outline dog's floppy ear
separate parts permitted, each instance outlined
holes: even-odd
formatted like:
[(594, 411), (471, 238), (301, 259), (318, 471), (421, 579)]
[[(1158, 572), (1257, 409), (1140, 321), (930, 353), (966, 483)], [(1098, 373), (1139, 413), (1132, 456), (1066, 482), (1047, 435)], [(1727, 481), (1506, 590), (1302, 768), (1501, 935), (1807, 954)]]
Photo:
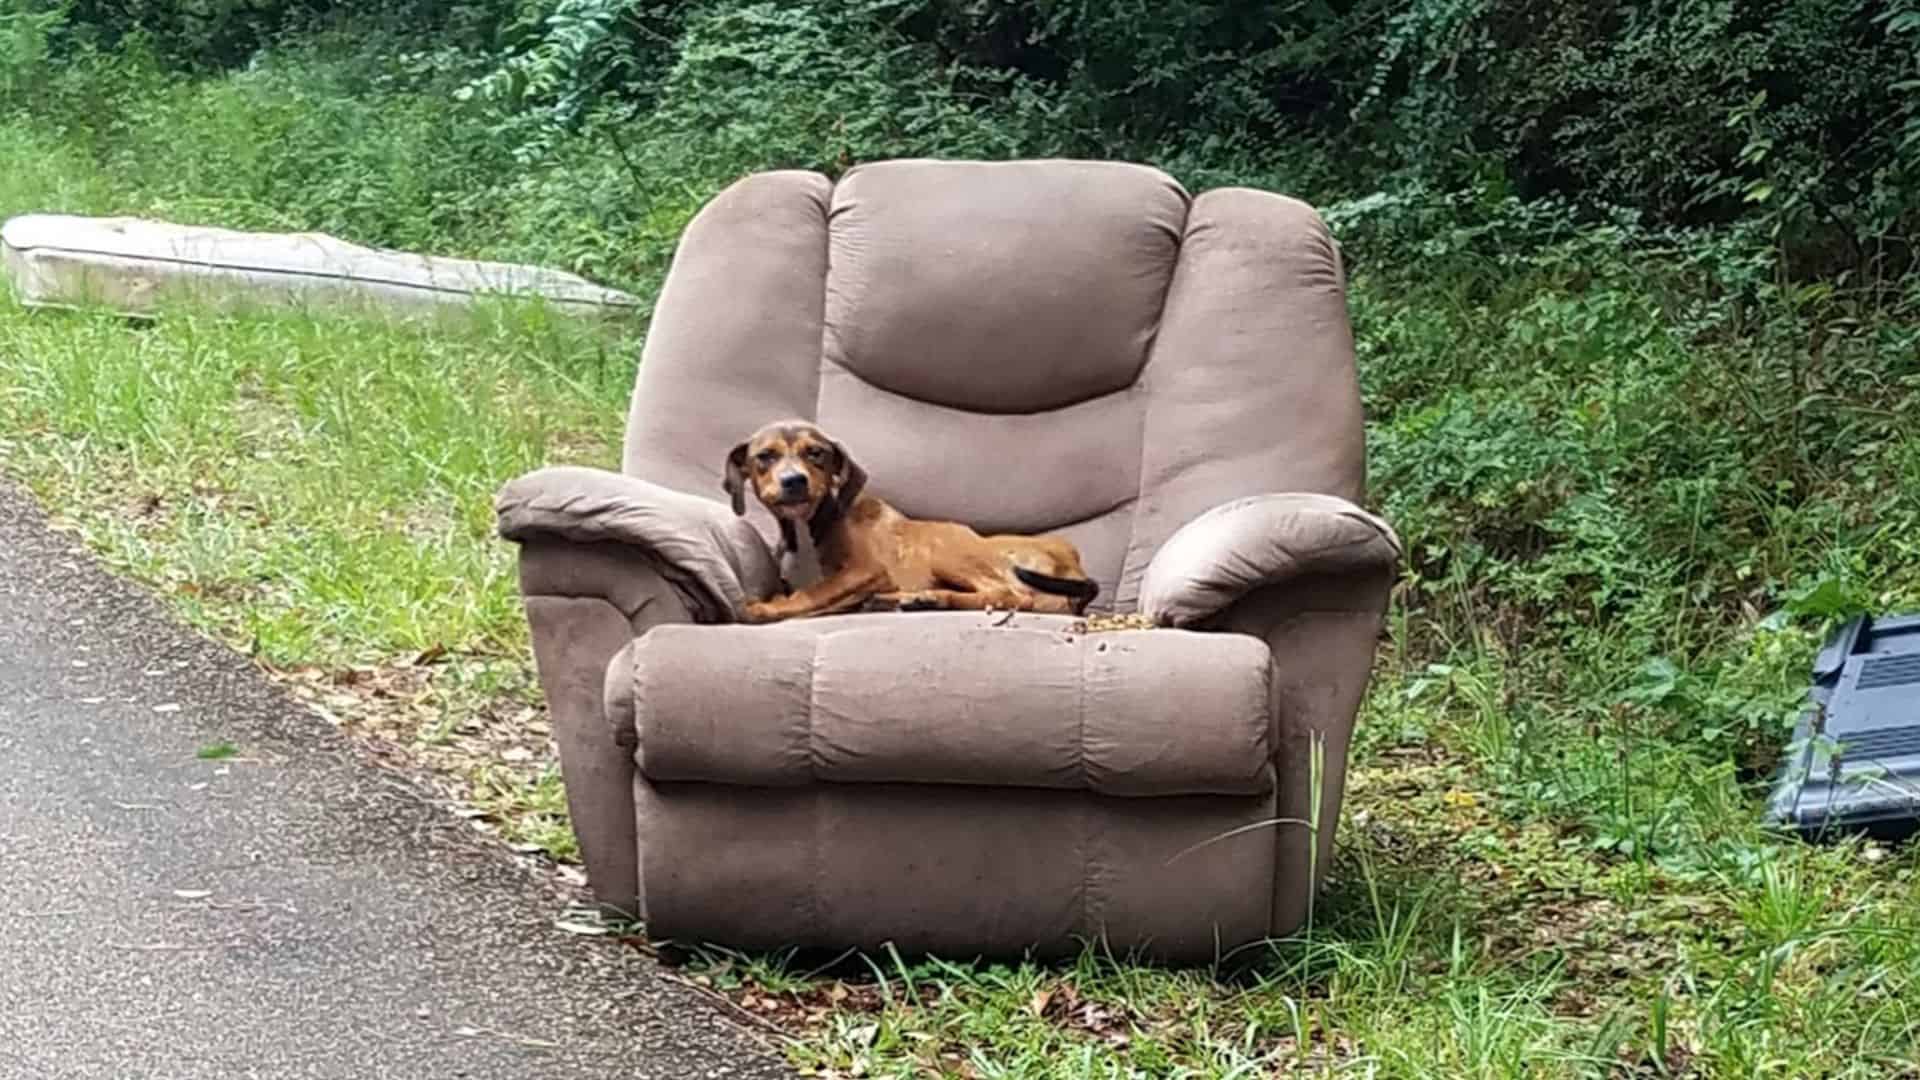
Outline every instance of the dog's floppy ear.
[(833, 494), (838, 505), (844, 510), (850, 510), (867, 483), (867, 473), (851, 456), (841, 444), (835, 441), (833, 445), (837, 461)]
[(723, 490), (730, 494), (733, 513), (742, 516), (746, 513), (745, 495), (746, 479), (746, 458), (749, 447), (748, 442), (741, 442), (730, 451), (723, 470)]

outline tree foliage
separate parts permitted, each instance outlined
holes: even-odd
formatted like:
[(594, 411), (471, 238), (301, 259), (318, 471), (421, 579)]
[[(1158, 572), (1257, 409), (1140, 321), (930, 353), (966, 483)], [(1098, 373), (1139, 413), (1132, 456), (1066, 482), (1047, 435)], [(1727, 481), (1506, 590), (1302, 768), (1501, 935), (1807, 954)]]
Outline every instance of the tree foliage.
[(1907, 266), (1920, 212), (1920, 0), (1185, 0), (381, 0), (0, 0), (12, 38), (33, 37), (26, 18), (55, 12), (65, 21), (51, 39), (70, 48), (111, 45), (136, 35), (168, 62), (203, 67), (241, 67), (278, 36), (345, 18), (395, 30), (487, 68), (457, 92), (494, 110), (497, 134), (529, 162), (551, 153), (560, 138), (585, 129), (631, 145), (644, 133), (681, 139), (694, 165), (719, 172), (775, 162), (821, 168), (893, 153), (1122, 155), (1175, 164), (1200, 177), (1262, 177), (1327, 201), (1378, 194), (1499, 204), (1541, 202), (1654, 227), (1760, 221), (1811, 271)]
[(885, 152), (899, 142), (943, 148), (960, 128), (970, 149), (1188, 158), (1277, 174), (1348, 196), (1405, 184), (1626, 210), (1650, 225), (1682, 225), (1764, 217), (1786, 240), (1829, 262), (1906, 255), (1920, 194), (1920, 0), (1683, 0), (1537, 3), (1530, 0), (1316, 0), (1288, 5), (1225, 0), (851, 0), (841, 4), (670, 3), (659, 0), (549, 0), (519, 12), (525, 29), (487, 85), (502, 98), (556, 125), (579, 124), (599, 106), (661, 108), (690, 122), (688, 130), (756, 141), (802, 130), (816, 135), (819, 112), (850, 131), (842, 147), (817, 138), (794, 152), (826, 168), (844, 151)]

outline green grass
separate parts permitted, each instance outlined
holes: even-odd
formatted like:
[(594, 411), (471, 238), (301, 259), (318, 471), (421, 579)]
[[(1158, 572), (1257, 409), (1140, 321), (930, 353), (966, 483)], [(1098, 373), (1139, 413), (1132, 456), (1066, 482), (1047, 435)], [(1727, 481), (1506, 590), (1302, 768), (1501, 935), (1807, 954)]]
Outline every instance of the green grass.
[[(492, 533), (491, 495), (507, 478), (548, 461), (612, 464), (626, 372), (609, 359), (630, 350), (537, 312), (503, 310), (432, 330), (281, 314), (212, 316), (179, 309), (145, 326), (109, 315), (26, 311), (0, 299), (0, 468), (20, 480), (116, 568), (153, 587), (189, 620), (282, 674), (296, 676), (294, 688), (353, 730), (408, 747), (461, 780), (469, 798), (495, 815), (509, 837), (568, 857), (574, 851), (547, 762), (547, 738), (526, 728), (538, 692), (527, 662), (525, 623), (514, 588), (513, 551)], [(530, 752), (505, 764), (492, 758), (516, 743)]]
[[(1920, 283), (1781, 283), (1746, 237), (1712, 234), (1671, 241), (1593, 232), (1548, 244), (1525, 232), (1430, 238), (1419, 258), (1369, 247), (1358, 221), (1353, 289), (1377, 500), (1410, 544), (1410, 566), (1360, 728), (1332, 883), (1308, 933), (1201, 971), (1155, 971), (1092, 951), (1064, 967), (852, 956), (827, 969), (789, 956), (701, 955), (687, 972), (795, 1032), (794, 1062), (828, 1075), (1026, 1077), (1351, 1075), (1388, 1077), (1909, 1076), (1920, 1050), (1920, 855), (1854, 843), (1814, 848), (1769, 836), (1754, 824), (1765, 779), (1824, 626), (1862, 606), (1920, 607)], [(513, 587), (513, 550), (493, 537), (490, 497), (504, 479), (547, 462), (613, 463), (637, 345), (520, 308), (412, 328), (334, 317), (172, 311), (148, 325), (96, 314), (30, 312), (0, 300), (0, 470), (25, 483), (114, 566), (148, 584), (190, 620), (251, 654), (325, 715), (436, 770), (515, 842), (574, 856)], [(501, 165), (480, 123), (416, 87), (372, 85), (355, 66), (296, 52), (237, 76), (194, 82), (135, 68), (121, 84), (66, 74), (49, 110), (0, 122), (0, 151), (37, 167), (0, 173), (0, 210), (142, 211), (212, 223), (334, 229), (351, 239), (576, 266), (646, 293), (684, 220), (721, 179), (664, 174), (645, 203), (623, 202), (618, 165), (577, 146), (536, 172)]]
[(512, 575), (510, 552), (491, 540), (491, 493), (504, 479), (562, 453), (606, 464), (616, 429), (617, 395), (587, 354), (583, 381), (556, 371), (549, 357), (578, 360), (584, 345), (551, 326), (498, 321), (466, 334), (439, 334), (294, 316), (206, 316), (178, 310), (145, 327), (109, 316), (29, 312), (10, 303), (0, 309), (0, 371), (4, 371), (5, 459), (99, 544), (181, 601), (195, 618), (251, 644), (251, 651), (269, 664), (350, 664), (440, 647), (457, 654), (493, 654), (521, 643), (521, 614), (505, 584)]
[[(0, 299), (0, 469), (23, 481), (115, 567), (154, 588), (192, 622), (248, 653), (350, 729), (406, 747), (458, 780), (456, 788), (494, 816), (508, 837), (570, 858), (574, 850), (546, 761), (546, 736), (526, 730), (526, 713), (539, 699), (526, 659), (524, 619), (514, 592), (512, 550), (493, 536), (492, 494), (506, 478), (550, 461), (613, 464), (634, 342), (528, 306), (501, 306), (416, 325), (280, 312), (215, 315), (181, 308), (147, 324), (104, 314), (24, 310), (10, 295)], [(127, 191), (107, 181), (111, 172), (30, 126), (0, 125), (0, 152), (43, 166), (0, 176), (0, 211), (121, 212)], [(534, 753), (504, 764), (494, 756), (518, 742)]]

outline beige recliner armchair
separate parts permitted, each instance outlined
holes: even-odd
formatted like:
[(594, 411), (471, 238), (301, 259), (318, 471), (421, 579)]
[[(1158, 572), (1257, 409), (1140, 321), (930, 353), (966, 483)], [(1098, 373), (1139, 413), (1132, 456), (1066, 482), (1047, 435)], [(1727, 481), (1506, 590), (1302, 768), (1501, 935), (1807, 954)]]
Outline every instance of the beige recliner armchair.
[[(501, 535), (521, 545), (521, 579), (540, 676), (554, 718), (571, 813), (598, 901), (644, 918), (652, 938), (737, 946), (895, 947), (949, 954), (1060, 954), (1086, 939), (1172, 961), (1194, 960), (1300, 927), (1331, 851), (1349, 741), (1401, 550), (1390, 528), (1362, 509), (1363, 427), (1339, 252), (1318, 216), (1302, 202), (1242, 188), (1191, 195), (1159, 170), (1120, 163), (895, 161), (857, 167), (838, 181), (796, 170), (748, 176), (718, 195), (688, 226), (655, 310), (630, 409), (622, 473), (556, 466), (511, 481), (497, 500)], [(1103, 589), (1093, 610), (1147, 614), (1159, 629), (1084, 634), (1069, 617), (938, 612), (852, 614), (751, 627), (734, 621), (743, 603), (779, 588), (775, 522), (759, 506), (736, 518), (720, 489), (728, 449), (764, 422), (793, 415), (818, 421), (868, 469), (870, 491), (911, 516), (962, 520), (984, 531), (1066, 533)]]

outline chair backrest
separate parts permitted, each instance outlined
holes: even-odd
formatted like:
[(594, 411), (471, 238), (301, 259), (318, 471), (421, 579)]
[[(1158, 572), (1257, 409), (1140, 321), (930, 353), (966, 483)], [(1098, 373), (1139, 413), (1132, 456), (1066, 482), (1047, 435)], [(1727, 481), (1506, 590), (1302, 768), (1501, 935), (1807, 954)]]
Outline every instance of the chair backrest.
[[(625, 446), (625, 470), (677, 489), (718, 498), (727, 450), (764, 422), (789, 416), (814, 419), (869, 470), (869, 490), (912, 516), (961, 520), (984, 532), (1062, 532), (1074, 540), (1103, 591), (1096, 608), (1133, 611), (1145, 564), (1177, 527), (1216, 504), (1245, 495), (1298, 490), (1362, 498), (1365, 442), (1340, 253), (1317, 213), (1296, 199), (1232, 187), (1192, 196), (1162, 171), (1133, 164), (1058, 160), (998, 162), (902, 160), (858, 166), (836, 182), (807, 171), (762, 172), (734, 183), (702, 209), (685, 232), (657, 304), (636, 381)], [(771, 537), (772, 519), (757, 507), (750, 512)]]

